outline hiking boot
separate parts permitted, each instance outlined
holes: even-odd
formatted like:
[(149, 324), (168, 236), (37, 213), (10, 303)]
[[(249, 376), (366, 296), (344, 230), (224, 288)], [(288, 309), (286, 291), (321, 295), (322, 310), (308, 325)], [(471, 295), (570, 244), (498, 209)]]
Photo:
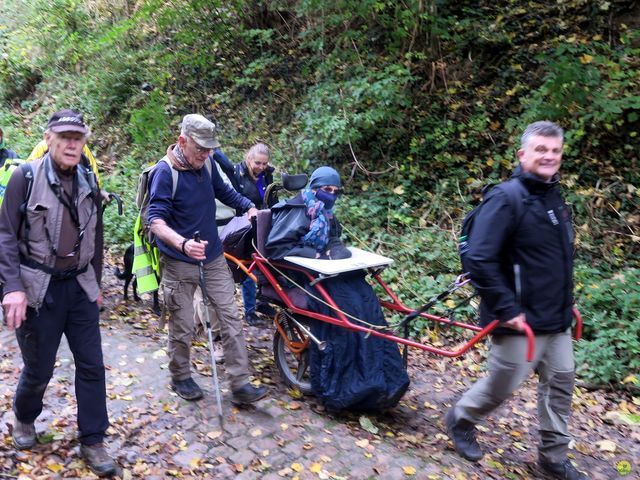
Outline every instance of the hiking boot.
[(33, 422), (29, 423), (20, 422), (14, 415), (14, 425), (12, 433), (12, 436), (15, 447), (20, 450), (31, 449), (37, 442), (36, 430)]
[(190, 401), (194, 401), (203, 398), (203, 393), (201, 389), (195, 381), (191, 377), (184, 380), (172, 380), (171, 384), (171, 388), (181, 397), (186, 400)]
[(223, 347), (221, 342), (217, 341), (219, 342), (214, 341), (213, 346), (213, 355), (215, 360), (217, 364), (221, 364), (224, 363), (225, 359)]
[(453, 407), (446, 414), (444, 420), (448, 435), (452, 441), (456, 452), (466, 459), (472, 462), (477, 462), (483, 457), (483, 453), (475, 437), (475, 425), (467, 420), (461, 419), (456, 421), (454, 415)]
[(257, 387), (248, 383), (241, 388), (232, 391), (232, 402), (238, 404), (244, 404), (253, 403), (263, 398), (267, 393), (267, 389), (263, 386)]
[(261, 324), (262, 323), (260, 317), (253, 311), (246, 314), (245, 315), (245, 319), (248, 325), (253, 326), (257, 326)]
[(563, 461), (557, 463), (547, 462), (540, 460), (538, 463), (542, 471), (548, 478), (562, 480), (584, 480), (588, 479), (587, 475), (577, 469), (568, 458)]
[(117, 467), (115, 462), (109, 455), (103, 443), (98, 443), (91, 445), (81, 445), (80, 450), (81, 455), (88, 467), (97, 475), (101, 477), (115, 475), (117, 471)]

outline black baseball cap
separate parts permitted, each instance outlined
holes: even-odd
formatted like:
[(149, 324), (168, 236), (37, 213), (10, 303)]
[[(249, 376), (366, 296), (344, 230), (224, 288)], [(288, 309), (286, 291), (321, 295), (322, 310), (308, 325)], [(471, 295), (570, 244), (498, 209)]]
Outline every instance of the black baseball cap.
[(69, 109), (66, 109), (55, 112), (48, 121), (47, 129), (55, 133), (70, 132), (78, 132), (86, 135), (89, 131), (89, 129), (84, 122), (82, 114), (74, 110)]

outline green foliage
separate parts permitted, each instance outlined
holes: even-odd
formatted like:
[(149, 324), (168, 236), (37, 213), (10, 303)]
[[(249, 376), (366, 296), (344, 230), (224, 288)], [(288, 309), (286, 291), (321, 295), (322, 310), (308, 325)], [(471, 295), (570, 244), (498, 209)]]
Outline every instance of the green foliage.
[(596, 384), (609, 384), (617, 388), (621, 388), (626, 377), (640, 374), (640, 319), (638, 315), (640, 308), (640, 271), (636, 269), (625, 269), (609, 277), (592, 268), (583, 267), (577, 270), (578, 292), (577, 304), (582, 314), (585, 326), (583, 340), (577, 344), (576, 358), (578, 375), (587, 381)]
[(343, 155), (347, 152), (350, 145), (359, 143), (364, 140), (386, 143), (390, 142), (397, 133), (390, 127), (397, 122), (402, 122), (403, 112), (409, 104), (406, 89), (411, 80), (410, 71), (401, 65), (391, 65), (383, 71), (378, 72), (374, 71), (364, 72), (364, 75), (340, 82), (325, 82), (310, 89), (304, 102), (304, 110), (298, 112), (301, 123), (301, 136), (298, 144), (301, 156), (308, 157), (322, 152), (318, 160), (323, 161)]

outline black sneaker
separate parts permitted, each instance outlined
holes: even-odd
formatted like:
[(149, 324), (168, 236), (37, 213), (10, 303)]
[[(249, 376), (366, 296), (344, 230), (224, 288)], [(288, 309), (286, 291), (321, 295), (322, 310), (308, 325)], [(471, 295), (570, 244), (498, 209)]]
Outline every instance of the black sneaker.
[(257, 387), (248, 383), (239, 389), (232, 391), (232, 401), (237, 404), (245, 404), (252, 403), (256, 402), (264, 397), (267, 393), (267, 389), (263, 386)]
[(248, 325), (253, 326), (257, 326), (261, 324), (262, 323), (260, 317), (253, 311), (245, 315), (245, 319)]
[(198, 385), (192, 378), (189, 378), (184, 380), (172, 380), (171, 384), (171, 388), (181, 397), (186, 400), (193, 401), (203, 398), (203, 393), (201, 389)]
[(467, 420), (461, 419), (456, 421), (454, 415), (453, 407), (446, 414), (444, 420), (448, 435), (452, 441), (455, 449), (462, 457), (472, 462), (477, 462), (483, 457), (483, 453), (475, 437), (475, 425)]
[(547, 462), (540, 460), (538, 464), (542, 471), (548, 478), (562, 480), (584, 480), (588, 479), (587, 475), (577, 469), (568, 458), (563, 461), (556, 463)]

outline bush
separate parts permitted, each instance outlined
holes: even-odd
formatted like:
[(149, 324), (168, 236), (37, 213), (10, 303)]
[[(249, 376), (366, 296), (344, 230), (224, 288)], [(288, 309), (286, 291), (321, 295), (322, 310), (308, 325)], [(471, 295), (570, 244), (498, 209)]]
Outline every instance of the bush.
[(581, 378), (593, 384), (608, 384), (616, 388), (621, 388), (625, 382), (638, 388), (640, 383), (640, 269), (626, 269), (607, 277), (593, 268), (583, 266), (576, 269), (577, 305), (583, 317), (584, 325), (583, 341), (577, 343), (576, 353), (577, 371)]

